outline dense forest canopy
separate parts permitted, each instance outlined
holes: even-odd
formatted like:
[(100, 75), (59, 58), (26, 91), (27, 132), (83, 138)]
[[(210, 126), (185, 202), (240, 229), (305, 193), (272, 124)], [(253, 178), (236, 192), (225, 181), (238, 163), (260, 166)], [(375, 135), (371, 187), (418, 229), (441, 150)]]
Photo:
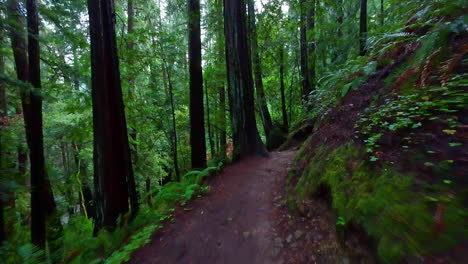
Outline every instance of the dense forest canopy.
[[(268, 157), (268, 151), (296, 144), (323, 125), (330, 124), (345, 117), (353, 118), (351, 110), (337, 117), (333, 111), (349, 94), (375, 78), (393, 77), (383, 87), (390, 89), (397, 82), (406, 93), (419, 77), (417, 87), (452, 87), (446, 83), (460, 81), (457, 87), (466, 87), (466, 54), (467, 6), (463, 0), (323, 0), (59, 0), (0, 0), (0, 246), (0, 263), (105, 263), (126, 262), (134, 250), (146, 243), (154, 230), (161, 227), (159, 223), (171, 217), (174, 207), (210, 191), (203, 181), (227, 164), (255, 155)], [(388, 110), (388, 118), (374, 114), (356, 125), (356, 136), (367, 151), (367, 162), (383, 161), (378, 140), (386, 140), (385, 133), (375, 132), (378, 127), (389, 126), (391, 131), (422, 126), (423, 121), (411, 121), (412, 116), (396, 124), (388, 119), (403, 112)], [(466, 106), (466, 89), (461, 90), (442, 107), (455, 116), (444, 134), (455, 135), (466, 120), (459, 114)], [(401, 54), (416, 51), (411, 64), (397, 64)], [(435, 84), (431, 69), (448, 61), (440, 72), (440, 83)], [(334, 134), (324, 133), (325, 143), (336, 148)], [(385, 110), (376, 92), (374, 107)], [(447, 47), (462, 47), (455, 57)], [(453, 147), (462, 146), (459, 141), (451, 141)], [(424, 60), (438, 57), (438, 63)], [(458, 79), (450, 79), (452, 73), (457, 73)], [(437, 98), (428, 94), (427, 101)]]

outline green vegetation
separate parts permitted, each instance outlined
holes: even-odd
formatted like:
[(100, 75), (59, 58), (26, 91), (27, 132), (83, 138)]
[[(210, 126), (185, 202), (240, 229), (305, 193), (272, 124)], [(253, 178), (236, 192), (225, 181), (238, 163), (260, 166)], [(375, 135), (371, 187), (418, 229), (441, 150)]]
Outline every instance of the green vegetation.
[[(363, 227), (369, 236), (377, 240), (378, 255), (386, 263), (394, 263), (404, 257), (416, 255), (421, 256), (436, 252), (442, 252), (461, 242), (468, 234), (468, 229), (463, 224), (468, 217), (468, 213), (462, 209), (462, 199), (448, 197), (446, 184), (442, 183), (423, 186), (420, 192), (414, 192), (413, 176), (398, 172), (389, 164), (385, 164), (379, 169), (365, 161), (366, 154), (361, 147), (349, 143), (333, 151), (322, 149), (317, 150), (314, 157), (306, 168), (297, 184), (289, 193), (289, 205), (298, 210), (298, 203), (306, 199), (310, 199), (320, 186), (324, 185), (331, 189), (332, 198), (332, 207), (338, 216), (337, 225), (345, 225), (352, 222)], [(434, 237), (434, 222), (432, 212), (438, 203), (443, 203), (445, 207), (444, 216), (447, 229), (444, 233), (437, 237), (439, 243), (426, 243)]]
[(321, 196), (329, 201), (336, 216), (334, 223), (344, 243), (356, 228), (372, 239), (371, 248), (384, 263), (411, 262), (415, 259), (449, 255), (468, 235), (466, 169), (468, 113), (468, 20), (466, 1), (462, 0), (263, 0), (89, 0), (2, 0), (0, 4), (0, 263), (122, 263), (130, 260), (132, 253), (150, 241), (151, 235), (173, 217), (178, 208), (210, 191), (207, 180), (220, 171), (225, 164), (255, 155), (268, 156), (266, 151), (291, 149), (301, 144), (287, 181), (287, 203), (294, 211), (305, 214), (307, 201)]

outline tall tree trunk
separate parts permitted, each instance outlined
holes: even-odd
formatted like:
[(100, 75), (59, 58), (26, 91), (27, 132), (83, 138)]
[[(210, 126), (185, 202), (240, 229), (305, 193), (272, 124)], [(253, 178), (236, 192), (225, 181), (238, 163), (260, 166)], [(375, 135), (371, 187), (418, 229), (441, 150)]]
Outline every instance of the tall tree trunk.
[(307, 28), (307, 5), (306, 0), (300, 0), (300, 58), (301, 71), (302, 83), (302, 97), (305, 104), (308, 100), (308, 95), (312, 90), (310, 82), (310, 79), (308, 63), (308, 51)]
[(28, 79), (32, 86), (36, 90), (23, 93), (23, 111), (25, 115), (25, 122), (27, 139), (30, 153), (31, 169), (31, 217), (32, 221), (31, 228), (31, 237), (34, 244), (41, 248), (45, 248), (46, 232), (46, 217), (52, 215), (55, 210), (55, 203), (51, 187), (46, 174), (43, 141), (42, 100), (40, 92), (41, 87), (40, 68), (39, 26), (39, 21), (36, 0), (26, 0), (28, 35)]
[(381, 6), (380, 4), (381, 12), (381, 18), (380, 16), (381, 22), (381, 26), (383, 27), (385, 23), (385, 13), (384, 0), (381, 0)]
[(367, 0), (361, 0), (360, 15), (360, 54), (361, 56), (365, 56), (367, 52), (366, 48), (367, 36)]
[(122, 93), (115, 35), (115, 14), (112, 0), (88, 0), (88, 6), (90, 26), (91, 50), (92, 85), (93, 116), (94, 134), (94, 173), (96, 213), (97, 213), (95, 231), (104, 228), (111, 230), (115, 228), (118, 217), (129, 211), (129, 179), (133, 173)]
[(258, 46), (258, 42), (256, 24), (255, 11), (254, 4), (254, 0), (247, 0), (248, 4), (248, 17), (250, 44), (252, 55), (252, 61), (256, 92), (258, 102), (263, 125), (266, 137), (268, 138), (271, 131), (273, 127), (272, 119), (266, 101), (263, 83), (262, 76), (261, 63)]
[(205, 89), (206, 107), (207, 125), (208, 131), (208, 135), (210, 148), (211, 154), (211, 158), (213, 158), (215, 154), (213, 136), (211, 127), (210, 112), (209, 100), (208, 91), (208, 87), (206, 79), (205, 81)]
[(281, 104), (283, 124), (283, 128), (285, 132), (289, 130), (288, 120), (288, 116), (286, 106), (285, 88), (284, 71), (284, 47), (282, 44), (279, 50), (279, 62), (280, 84)]
[(315, 25), (315, 7), (316, 1), (312, 0), (307, 4), (307, 38), (308, 43), (307, 46), (307, 54), (308, 64), (307, 64), (309, 71), (309, 79), (310, 91), (313, 91), (315, 88), (316, 79), (315, 66), (315, 57), (316, 59), (315, 50), (315, 39), (314, 35)]
[[(132, 173), (127, 176), (128, 178), (128, 185), (130, 200), (130, 205), (132, 213), (132, 216), (135, 216), (139, 209), (138, 194), (136, 186), (134, 173)], [(128, 12), (128, 22), (127, 33), (131, 36), (134, 32), (134, 5), (133, 0), (128, 0), (127, 4)], [(134, 100), (133, 96), (135, 93), (134, 89), (135, 81), (134, 75), (130, 74), (129, 84), (130, 88), (130, 100)], [(133, 160), (135, 165), (137, 162), (137, 144), (133, 143), (130, 150), (134, 160)], [(131, 129), (130, 136), (134, 142), (136, 142), (138, 133), (136, 127), (132, 125)], [(134, 44), (133, 40), (129, 40), (127, 48), (130, 53), (134, 50)], [(130, 56), (129, 65), (133, 68), (133, 61), (132, 56)]]
[(245, 0), (224, 0), (225, 35), (226, 41), (226, 54), (229, 94), (229, 102), (231, 117), (231, 125), (234, 146), (233, 159), (236, 160), (251, 155), (262, 155), (266, 156), (267, 152), (258, 132), (256, 122), (254, 107), (254, 97), (252, 73), (252, 65), (247, 36)]
[(188, 0), (188, 42), (190, 85), (190, 137), (191, 153), (192, 169), (199, 169), (207, 167), (206, 156), (206, 143), (204, 121), (203, 92), (203, 79), (202, 66), (201, 43), (200, 12), (200, 0)]

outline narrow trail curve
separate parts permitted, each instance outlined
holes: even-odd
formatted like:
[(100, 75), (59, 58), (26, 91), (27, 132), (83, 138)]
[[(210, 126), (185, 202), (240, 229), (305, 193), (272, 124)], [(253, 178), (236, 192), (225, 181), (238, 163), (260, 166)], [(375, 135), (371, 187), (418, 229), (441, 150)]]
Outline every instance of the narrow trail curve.
[(336, 239), (333, 220), (327, 209), (317, 201), (316, 211), (310, 213), (307, 219), (290, 215), (285, 205), (284, 188), (286, 176), (294, 155), (293, 150), (284, 152), (273, 152), (269, 158), (250, 158), (225, 168), (223, 172), (211, 182), (212, 189), (209, 194), (202, 198), (191, 202), (184, 209), (176, 210), (175, 221), (154, 234), (151, 243), (137, 251), (129, 263), (141, 264), (152, 263), (173, 264), (177, 263), (212, 264), (224, 263), (228, 264), (273, 263), (340, 263), (348, 260), (341, 258)]

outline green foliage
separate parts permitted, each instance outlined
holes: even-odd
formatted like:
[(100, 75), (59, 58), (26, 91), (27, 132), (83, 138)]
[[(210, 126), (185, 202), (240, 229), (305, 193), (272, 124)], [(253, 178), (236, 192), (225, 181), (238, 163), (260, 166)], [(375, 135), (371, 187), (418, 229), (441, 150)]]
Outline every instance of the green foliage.
[[(314, 157), (304, 172), (296, 186), (288, 194), (288, 204), (297, 210), (299, 202), (312, 196), (320, 185), (325, 185), (330, 187), (333, 199), (332, 206), (338, 215), (337, 225), (342, 226), (350, 221), (363, 227), (370, 236), (378, 241), (378, 254), (383, 263), (396, 263), (404, 257), (425, 255), (431, 252), (441, 252), (463, 240), (468, 233), (468, 229), (463, 224), (468, 217), (467, 212), (463, 210), (461, 198), (448, 199), (443, 183), (437, 183), (421, 192), (414, 192), (413, 177), (396, 171), (386, 164), (380, 169), (370, 166), (363, 158), (365, 153), (352, 144), (348, 144), (331, 151), (324, 148), (317, 149)], [(433, 203), (442, 199), (447, 202), (444, 219), (448, 230), (439, 236), (438, 243), (427, 243), (433, 236), (433, 218), (431, 210)], [(428, 202), (427, 195), (438, 197), (436, 201)]]

